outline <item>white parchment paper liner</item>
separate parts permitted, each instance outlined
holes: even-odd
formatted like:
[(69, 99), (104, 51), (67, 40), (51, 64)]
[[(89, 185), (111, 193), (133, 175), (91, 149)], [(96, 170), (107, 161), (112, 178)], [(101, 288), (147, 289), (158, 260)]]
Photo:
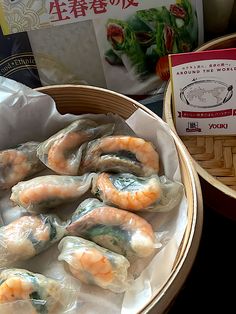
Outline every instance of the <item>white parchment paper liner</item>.
[[(152, 259), (140, 259), (131, 266), (132, 271), (137, 278), (131, 288), (125, 294), (116, 294), (100, 288), (82, 284), (64, 271), (63, 265), (56, 260), (59, 253), (56, 244), (45, 252), (24, 263), (16, 266), (28, 269), (65, 282), (78, 289), (78, 307), (74, 306), (67, 313), (99, 313), (104, 314), (104, 311), (115, 314), (117, 313), (130, 314), (139, 312), (149, 303), (168, 279), (187, 224), (187, 199), (183, 196), (180, 206), (167, 213), (148, 213), (142, 214), (152, 225), (161, 243), (162, 247)], [(12, 80), (0, 77), (0, 149), (5, 149), (30, 140), (42, 141), (77, 118), (70, 114), (62, 115), (57, 112), (55, 104), (51, 97), (38, 92)], [(176, 148), (168, 127), (161, 119), (156, 120), (139, 108), (127, 121), (127, 122), (137, 135), (153, 142), (159, 151), (165, 175), (172, 180), (181, 181), (181, 176)], [(11, 210), (8, 215), (13, 215)]]

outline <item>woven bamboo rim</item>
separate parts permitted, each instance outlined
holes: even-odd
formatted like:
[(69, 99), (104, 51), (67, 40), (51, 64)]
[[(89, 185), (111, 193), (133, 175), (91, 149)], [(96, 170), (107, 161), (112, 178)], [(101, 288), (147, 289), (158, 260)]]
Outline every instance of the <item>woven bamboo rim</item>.
[[(180, 136), (181, 140), (183, 141), (192, 157), (197, 171), (200, 176), (210, 184), (225, 194), (235, 199), (236, 197), (236, 136)], [(200, 51), (212, 49), (218, 49), (236, 47), (236, 34), (232, 34), (230, 35), (221, 37), (215, 40), (210, 41), (196, 50)], [(171, 88), (171, 84), (169, 83), (166, 90), (165, 96), (163, 117), (174, 132), (176, 132), (172, 113)]]
[[(160, 291), (140, 313), (148, 313), (155, 308), (155, 312), (164, 313), (171, 303), (179, 291), (192, 267), (198, 248), (201, 235), (202, 227), (203, 211), (202, 198), (200, 185), (198, 177), (187, 152), (184, 146), (176, 135), (172, 132), (173, 137), (178, 151), (183, 182), (185, 187), (186, 194), (188, 201), (188, 222), (182, 243), (171, 274), (167, 281), (163, 286)], [(38, 91), (48, 94), (55, 100), (58, 110), (62, 113), (72, 113), (76, 114), (87, 113), (104, 113), (111, 112), (119, 114), (126, 119), (139, 108), (143, 109), (155, 119), (160, 119), (157, 115), (139, 103), (127, 97), (114, 92), (99, 88), (87, 86), (73, 85), (40, 87)]]

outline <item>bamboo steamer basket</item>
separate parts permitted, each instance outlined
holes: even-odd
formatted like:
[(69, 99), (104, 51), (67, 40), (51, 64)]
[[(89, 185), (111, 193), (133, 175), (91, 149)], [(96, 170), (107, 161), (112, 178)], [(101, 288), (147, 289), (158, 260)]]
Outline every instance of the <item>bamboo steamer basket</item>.
[[(228, 218), (236, 220), (236, 135), (234, 136), (181, 136), (181, 139), (187, 148), (193, 160), (196, 169), (200, 177), (204, 203)], [(212, 40), (199, 47), (196, 51), (212, 50), (236, 47), (236, 33), (235, 33)], [(176, 132), (172, 114), (171, 85), (169, 81), (166, 91), (164, 101), (163, 119), (167, 122), (171, 129)]]
[[(144, 314), (149, 313), (163, 313), (167, 311), (181, 288), (192, 266), (198, 249), (202, 228), (202, 198), (200, 185), (197, 174), (186, 150), (184, 146), (176, 135), (171, 131), (178, 151), (182, 177), (188, 202), (188, 221), (187, 226), (182, 243), (176, 258), (172, 272), (168, 279), (159, 292), (146, 306), (140, 313)], [(139, 107), (149, 114), (155, 119), (160, 119), (153, 112), (137, 102), (127, 97), (114, 92), (99, 88), (86, 86), (72, 85), (64, 85), (62, 86), (54, 86), (38, 88), (37, 90), (51, 96), (55, 101), (59, 112), (63, 114), (68, 113), (78, 114), (89, 113), (105, 113), (110, 112), (118, 114), (126, 119), (135, 112)]]

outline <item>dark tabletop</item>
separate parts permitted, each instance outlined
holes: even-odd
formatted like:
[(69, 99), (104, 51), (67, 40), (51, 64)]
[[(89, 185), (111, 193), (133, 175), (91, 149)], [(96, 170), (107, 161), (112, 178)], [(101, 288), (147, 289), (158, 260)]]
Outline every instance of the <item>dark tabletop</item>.
[[(204, 217), (202, 237), (197, 255), (191, 271), (182, 289), (179, 293), (168, 314), (200, 313), (236, 313), (236, 295), (235, 291), (236, 273), (236, 222), (224, 217), (208, 207), (204, 205)], [(211, 309), (206, 311), (203, 309)]]

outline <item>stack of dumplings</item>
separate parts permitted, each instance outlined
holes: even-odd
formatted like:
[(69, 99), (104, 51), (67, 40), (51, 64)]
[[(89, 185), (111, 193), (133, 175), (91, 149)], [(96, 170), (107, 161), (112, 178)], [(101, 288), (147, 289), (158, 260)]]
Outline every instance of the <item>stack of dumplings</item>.
[[(85, 284), (91, 284), (119, 293), (126, 291), (133, 280), (128, 268), (136, 259), (154, 256), (158, 243), (151, 224), (139, 215), (140, 212), (161, 212), (171, 210), (178, 206), (183, 194), (183, 185), (170, 180), (163, 175), (159, 176), (160, 161), (158, 153), (152, 143), (136, 136), (122, 118), (109, 114), (107, 115), (88, 115), (78, 116), (78, 119), (41, 143), (33, 142), (24, 143), (15, 148), (0, 151), (0, 190), (12, 189), (10, 199), (17, 205), (23, 207), (28, 214), (0, 228), (0, 266), (3, 270), (0, 274), (0, 304), (9, 304), (17, 300), (26, 300), (36, 313), (54, 313), (63, 292), (61, 283), (38, 274), (34, 274), (25, 269), (7, 268), (14, 267), (21, 261), (25, 261), (43, 252), (55, 243), (60, 241), (58, 246), (59, 252), (58, 260), (63, 263), (66, 271)], [(61, 220), (55, 213), (60, 216), (60, 208), (80, 199), (86, 193), (91, 193), (65, 220)], [(39, 175), (43, 169), (50, 169), (51, 175)], [(34, 299), (40, 299), (44, 305), (40, 306)]]

